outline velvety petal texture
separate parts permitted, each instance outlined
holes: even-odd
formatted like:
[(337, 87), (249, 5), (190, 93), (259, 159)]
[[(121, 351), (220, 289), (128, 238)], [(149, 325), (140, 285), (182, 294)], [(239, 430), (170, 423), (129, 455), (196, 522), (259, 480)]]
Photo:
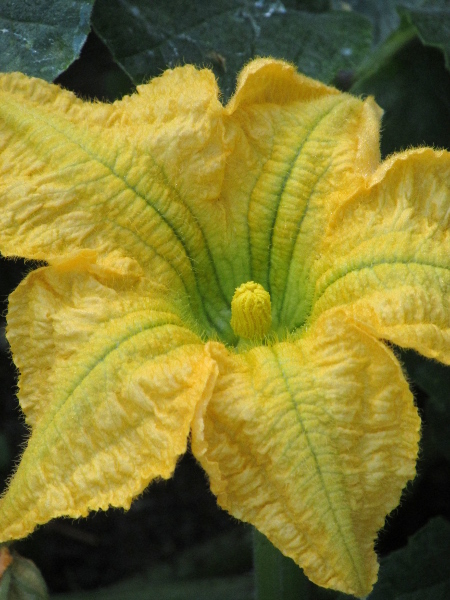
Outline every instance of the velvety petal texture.
[[(380, 108), (370, 98), (364, 102), (298, 74), (292, 66), (267, 59), (260, 59), (251, 63), (240, 76), (236, 93), (226, 108), (226, 124), (233, 144), (233, 152), (228, 158), (220, 200), (221, 210), (215, 220), (217, 231), (214, 256), (220, 272), (231, 285), (225, 290), (231, 299), (236, 287), (246, 281), (257, 281), (271, 294), (273, 328), (281, 335), (304, 323), (310, 309), (312, 291), (308, 275), (328, 220), (338, 205), (361, 186), (378, 165)], [(229, 246), (239, 242), (239, 250), (230, 254)]]
[(398, 504), (405, 481), (414, 477), (420, 421), (400, 366), (390, 350), (345, 318), (341, 311), (318, 320), (301, 340), (256, 348), (242, 355), (230, 355), (218, 344), (209, 344), (208, 350), (219, 366), (219, 374), (211, 400), (199, 404), (193, 429), (192, 449), (211, 479), (211, 487), (221, 505), (239, 519), (251, 522), (285, 553), (296, 561), (314, 582), (360, 596), (368, 594), (376, 580), (378, 566), (373, 546), (377, 531), (382, 527), (386, 514)]
[(32, 272), (10, 297), (8, 336), (16, 362), (21, 371), (19, 397), (32, 431), (27, 447), (1, 506), (1, 539), (6, 540), (25, 536), (39, 524), (61, 515), (76, 517), (84, 516), (92, 509), (106, 509), (110, 506), (129, 507), (131, 501), (155, 477), (169, 478), (172, 474), (178, 457), (185, 452), (194, 408), (208, 388), (210, 377), (214, 382), (216, 366), (206, 354), (199, 338), (189, 330), (166, 298), (166, 289), (142, 281), (130, 261), (96, 261), (93, 251), (83, 251), (78, 255)]
[[(27, 276), (10, 298), (7, 333), (20, 374), (18, 398), (32, 431), (26, 449), (0, 505), (0, 541), (26, 536), (37, 525), (61, 515), (76, 517), (110, 506), (128, 506), (152, 479), (170, 477), (192, 431), (192, 450), (207, 472), (220, 505), (236, 517), (253, 524), (320, 585), (364, 597), (378, 576), (374, 542), (387, 514), (398, 504), (402, 490), (414, 476), (421, 423), (401, 368), (386, 340), (450, 364), (450, 153), (423, 148), (398, 154), (379, 165), (379, 128), (381, 111), (372, 98), (361, 100), (298, 74), (293, 66), (273, 59), (256, 59), (241, 72), (234, 97), (223, 107), (213, 73), (187, 66), (170, 70), (114, 104), (85, 102), (54, 85), (16, 73), (0, 76), (0, 251), (7, 256), (22, 256), (48, 262)], [(265, 302), (242, 301), (231, 328), (231, 303), (238, 289), (258, 293)]]
[(212, 219), (204, 210), (220, 193), (227, 154), (223, 136), (222, 107), (217, 97), (218, 91), (214, 76), (210, 71), (187, 67), (169, 72), (147, 85), (138, 87), (138, 93), (113, 104), (87, 103), (54, 85), (19, 74), (3, 75), (0, 79), (0, 120), (2, 127), (0, 141), (0, 196), (3, 205), (0, 212), (1, 248), (2, 254), (49, 260), (81, 248), (94, 249), (102, 253), (122, 251), (139, 262), (144, 272), (188, 298), (192, 308), (204, 329), (221, 327), (224, 334), (233, 337), (228, 318), (224, 320), (219, 316), (230, 309), (228, 299), (224, 297), (203, 229), (204, 222)]
[(381, 165), (368, 182), (367, 188), (359, 191), (336, 211), (330, 224), (320, 258), (315, 265), (316, 286), (312, 318), (333, 306), (345, 306), (346, 313), (378, 337), (387, 339), (401, 346), (414, 349), (427, 356), (450, 365), (450, 153), (424, 148), (395, 155)]

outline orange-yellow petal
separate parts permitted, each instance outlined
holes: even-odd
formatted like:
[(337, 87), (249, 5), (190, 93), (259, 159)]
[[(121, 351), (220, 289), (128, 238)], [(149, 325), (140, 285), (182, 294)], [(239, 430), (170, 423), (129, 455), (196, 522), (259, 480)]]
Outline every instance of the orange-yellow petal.
[(341, 312), (319, 319), (301, 340), (259, 347), (240, 355), (227, 354), (221, 345), (210, 343), (207, 348), (219, 367), (219, 374), (212, 398), (199, 403), (193, 426), (192, 449), (210, 477), (211, 490), (216, 494), (219, 504), (237, 518), (252, 523), (285, 554), (293, 558), (316, 584), (359, 596), (368, 594), (376, 580), (378, 567), (374, 547), (374, 540), (388, 513), (398, 504), (402, 489), (415, 474), (420, 422), (412, 397), (397, 360), (388, 348), (347, 320)]
[(111, 105), (85, 102), (56, 86), (18, 74), (0, 76), (0, 249), (3, 253), (51, 261), (82, 247), (104, 253), (116, 251), (137, 260), (144, 272), (189, 297), (192, 310), (207, 334), (216, 331), (224, 342), (236, 342), (229, 324), (231, 299), (237, 286), (246, 281), (258, 282), (271, 294), (273, 326), (281, 334), (302, 324), (310, 308), (310, 269), (324, 230), (335, 207), (362, 185), (379, 163), (378, 133), (380, 110), (372, 99), (360, 100), (298, 74), (293, 66), (273, 59), (259, 59), (250, 63), (239, 76), (236, 94), (225, 108), (220, 103), (213, 73), (188, 66), (175, 69), (139, 88), (137, 93)]
[(271, 295), (273, 328), (283, 335), (285, 327), (293, 328), (305, 321), (309, 299), (309, 271), (325, 227), (336, 206), (359, 188), (377, 167), (379, 160), (379, 123), (381, 112), (372, 99), (363, 101), (297, 73), (294, 67), (284, 62), (268, 59), (258, 59), (250, 63), (239, 76), (236, 93), (227, 106), (225, 123), (228, 138), (233, 145), (227, 162), (216, 219), (211, 225), (217, 232), (214, 248), (215, 261), (224, 279), (225, 290), (231, 300), (236, 287), (246, 281), (254, 281), (261, 284)]
[(216, 365), (205, 353), (200, 338), (186, 327), (181, 317), (182, 308), (167, 301), (169, 291), (142, 278), (131, 261), (97, 260), (94, 253), (87, 251), (32, 272), (11, 296), (8, 333), (15, 359), (22, 372), (19, 383), (19, 400), (32, 427), (31, 435), (19, 466), (0, 505), (0, 541), (24, 537), (38, 525), (58, 516), (84, 517), (89, 510), (106, 509), (110, 506), (127, 507), (154, 477), (171, 477), (178, 457), (185, 451), (194, 408), (204, 394), (208, 395), (215, 379)]
[(321, 256), (315, 267), (316, 285), (312, 319), (332, 307), (341, 306), (357, 322), (377, 336), (391, 341), (398, 345), (414, 349), (424, 355), (450, 364), (450, 153), (423, 148), (393, 156), (375, 172), (369, 186), (356, 194), (336, 212), (330, 225)]
[(4, 254), (51, 261), (81, 248), (95, 250), (102, 254), (117, 252), (137, 260), (144, 272), (189, 298), (192, 308), (205, 330), (217, 329), (225, 336), (233, 337), (228, 318), (220, 316), (229, 309), (213, 259), (205, 228), (220, 192), (227, 154), (222, 121), (223, 108), (218, 99), (218, 89), (213, 73), (187, 66), (166, 73), (148, 84), (138, 87), (137, 93), (112, 104), (84, 102), (57, 86), (16, 73), (0, 75), (0, 251)]

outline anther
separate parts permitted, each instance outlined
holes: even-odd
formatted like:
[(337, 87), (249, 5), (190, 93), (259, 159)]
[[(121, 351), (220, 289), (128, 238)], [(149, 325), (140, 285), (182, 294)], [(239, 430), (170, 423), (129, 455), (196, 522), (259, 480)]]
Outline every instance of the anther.
[(261, 339), (269, 332), (271, 324), (271, 307), (270, 294), (259, 284), (251, 281), (242, 284), (235, 291), (231, 304), (231, 326), (235, 334), (241, 338), (250, 339)]

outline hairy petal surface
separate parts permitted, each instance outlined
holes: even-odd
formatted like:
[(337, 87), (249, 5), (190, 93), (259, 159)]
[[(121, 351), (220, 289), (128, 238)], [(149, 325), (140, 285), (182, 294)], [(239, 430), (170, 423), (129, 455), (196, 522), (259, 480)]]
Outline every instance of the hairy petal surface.
[(0, 76), (0, 228), (2, 232), (0, 250), (4, 254), (51, 261), (83, 247), (103, 253), (117, 251), (138, 261), (145, 273), (189, 297), (194, 312), (206, 330), (214, 326), (225, 336), (234, 337), (229, 326), (229, 304), (224, 295), (205, 230), (215, 211), (214, 201), (220, 194), (228, 149), (224, 140), (223, 108), (217, 97), (218, 91), (214, 75), (209, 71), (187, 66), (166, 73), (148, 84), (138, 87), (136, 94), (111, 104), (83, 102), (73, 94), (54, 85), (16, 73)]
[(259, 347), (240, 355), (227, 354), (219, 344), (210, 343), (207, 348), (219, 365), (219, 375), (211, 400), (199, 403), (193, 426), (192, 449), (210, 477), (211, 487), (220, 505), (237, 518), (252, 523), (284, 553), (294, 559), (317, 584), (359, 596), (368, 595), (376, 579), (378, 567), (373, 545), (377, 532), (383, 525), (385, 517), (398, 503), (405, 484), (414, 477), (420, 422), (412, 397), (397, 360), (387, 347), (346, 319), (341, 311), (320, 318), (300, 340)]
[[(261, 284), (271, 295), (273, 326), (281, 335), (304, 322), (311, 303), (309, 272), (318, 245), (335, 207), (360, 187), (378, 166), (379, 158), (378, 128), (381, 112), (371, 98), (364, 102), (297, 73), (294, 67), (283, 62), (260, 58), (250, 63), (240, 75), (236, 93), (226, 108), (227, 140), (233, 143), (233, 149), (227, 161), (216, 224), (217, 234), (214, 254), (227, 286), (226, 292), (231, 300), (235, 288), (245, 281), (254, 281)], [(239, 252), (229, 253), (230, 245), (239, 239)]]
[(332, 307), (343, 306), (346, 313), (378, 337), (390, 340), (398, 345), (414, 349), (424, 355), (450, 364), (450, 153), (423, 148), (393, 156), (380, 166), (366, 189), (357, 193), (336, 212), (330, 225), (321, 258), (315, 265), (316, 289), (312, 319)]
[(205, 353), (200, 338), (186, 327), (177, 307), (167, 301), (167, 290), (140, 277), (130, 259), (120, 262), (117, 258), (97, 260), (92, 250), (83, 252), (31, 273), (11, 296), (8, 335), (16, 361), (22, 372), (19, 384), (19, 400), (32, 427), (31, 434), (20, 464), (0, 505), (0, 541), (23, 537), (38, 525), (58, 516), (84, 517), (89, 511), (114, 506), (128, 508), (132, 500), (155, 477), (171, 477), (178, 457), (185, 451), (195, 405), (210, 389), (215, 379), (217, 367)]
[(310, 284), (310, 270), (326, 226), (336, 207), (355, 192), (375, 170), (379, 162), (378, 131), (381, 111), (371, 99), (362, 101), (298, 74), (293, 66), (278, 60), (260, 59), (249, 64), (240, 75), (236, 93), (225, 108), (220, 103), (213, 73), (188, 66), (172, 70), (137, 89), (137, 93), (111, 105), (85, 102), (53, 85), (17, 74), (0, 76), (0, 226), (3, 232), (0, 249), (3, 253), (51, 261), (80, 247), (105, 252), (118, 251), (137, 260), (145, 272), (190, 298), (191, 308), (207, 333), (217, 331), (224, 342), (236, 342), (229, 325), (231, 297), (242, 282), (254, 280), (271, 293), (273, 327), (281, 334), (303, 324), (310, 310), (313, 288)]

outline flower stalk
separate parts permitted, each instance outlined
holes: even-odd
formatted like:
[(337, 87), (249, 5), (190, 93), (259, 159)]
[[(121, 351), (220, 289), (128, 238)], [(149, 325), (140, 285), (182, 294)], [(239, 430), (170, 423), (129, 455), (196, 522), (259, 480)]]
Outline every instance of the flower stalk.
[(254, 528), (253, 535), (254, 569), (255, 577), (256, 600), (310, 600), (310, 585), (309, 581), (304, 574), (302, 569), (297, 566), (293, 560), (285, 556), (262, 534)]

